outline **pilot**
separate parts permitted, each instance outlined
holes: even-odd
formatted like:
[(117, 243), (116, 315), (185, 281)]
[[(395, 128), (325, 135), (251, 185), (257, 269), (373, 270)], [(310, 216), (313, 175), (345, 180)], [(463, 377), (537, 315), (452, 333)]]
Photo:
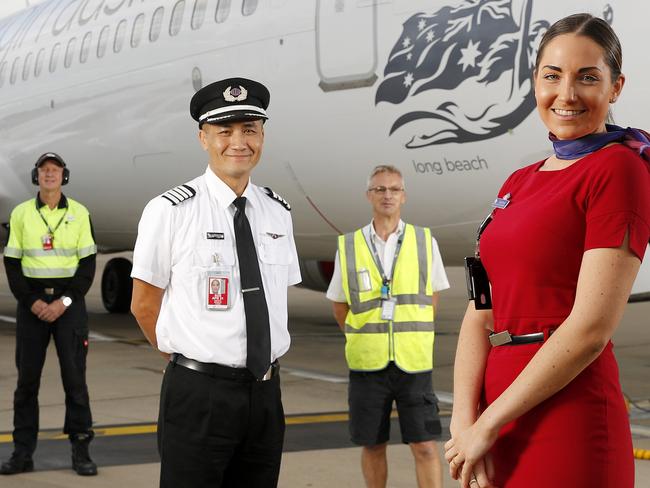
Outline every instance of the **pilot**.
[(13, 210), (10, 218), (9, 237), (4, 253), (4, 263), (10, 288), (17, 300), (16, 364), (18, 372), (17, 387), (14, 394), (14, 451), (10, 459), (0, 466), (0, 474), (6, 475), (32, 471), (34, 467), (32, 456), (36, 448), (39, 425), (38, 391), (47, 348), (52, 335), (56, 346), (65, 394), (66, 411), (63, 432), (68, 435), (72, 445), (72, 466), (78, 475), (97, 475), (97, 466), (89, 457), (88, 447), (94, 435), (85, 374), (88, 345), (87, 315), (84, 300), (94, 278), (96, 249), (89, 213), (85, 207), (62, 193), (62, 185), (68, 184), (69, 172), (63, 159), (56, 153), (48, 152), (39, 157), (32, 171), (32, 182), (40, 187), (37, 196), (20, 204)]
[(450, 288), (437, 244), (429, 229), (407, 224), (400, 219), (401, 209), (406, 200), (403, 177), (395, 166), (379, 165), (373, 169), (368, 181), (366, 196), (373, 209), (373, 218), (370, 224), (351, 233), (339, 236), (334, 273), (327, 294), (333, 305), (334, 316), (346, 338), (346, 358), (350, 371), (349, 382), (350, 430), (352, 442), (362, 446), (361, 462), (363, 474), (367, 487), (385, 487), (387, 482), (386, 448), (389, 434), (392, 405), (396, 401), (403, 443), (408, 443), (414, 456), (418, 486), (442, 488), (441, 466), (435, 441), (441, 432), (436, 396), (433, 392), (432, 379), (434, 331), (434, 314), (438, 301), (438, 291)]
[[(161, 457), (161, 487), (277, 487), (285, 427), (280, 391), (278, 359), (288, 350), (290, 339), (287, 327), (287, 288), (301, 281), (289, 204), (270, 189), (252, 184), (249, 177), (261, 158), (270, 94), (263, 84), (245, 78), (232, 78), (215, 82), (199, 90), (190, 101), (190, 114), (199, 124), (198, 141), (209, 156), (205, 173), (151, 200), (142, 212), (133, 261), (134, 288), (131, 309), (148, 341), (169, 361), (163, 378), (158, 425), (159, 452)], [(222, 300), (211, 304), (209, 282), (220, 281)]]

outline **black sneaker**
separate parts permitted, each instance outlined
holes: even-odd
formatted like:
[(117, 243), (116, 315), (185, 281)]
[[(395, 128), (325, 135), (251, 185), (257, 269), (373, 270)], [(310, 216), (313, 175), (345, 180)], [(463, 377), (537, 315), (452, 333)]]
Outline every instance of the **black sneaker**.
[(9, 460), (5, 461), (0, 467), (0, 475), (10, 475), (22, 473), (27, 472), (31, 472), (34, 470), (34, 466), (32, 458), (30, 456), (14, 452)]

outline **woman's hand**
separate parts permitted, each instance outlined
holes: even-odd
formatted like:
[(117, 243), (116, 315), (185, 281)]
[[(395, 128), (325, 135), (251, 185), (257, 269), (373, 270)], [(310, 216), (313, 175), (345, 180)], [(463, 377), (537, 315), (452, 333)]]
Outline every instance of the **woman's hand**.
[(494, 486), (491, 481), (495, 475), (488, 451), (497, 439), (498, 429), (488, 427), (480, 419), (472, 425), (460, 431), (456, 430), (460, 426), (456, 426), (452, 439), (445, 444), (445, 457), (450, 466), (450, 476), (460, 481), (462, 488), (490, 488)]
[(453, 409), (450, 424), (450, 431), (452, 438), (469, 428), (476, 422), (477, 418), (477, 414), (475, 413), (458, 412)]

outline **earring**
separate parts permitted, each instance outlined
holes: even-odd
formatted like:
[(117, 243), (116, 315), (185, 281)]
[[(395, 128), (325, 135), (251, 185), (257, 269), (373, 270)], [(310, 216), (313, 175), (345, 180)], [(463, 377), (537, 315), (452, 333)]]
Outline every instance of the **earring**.
[(612, 97), (614, 98), (610, 99), (609, 103), (615, 103), (617, 99), (616, 97)]

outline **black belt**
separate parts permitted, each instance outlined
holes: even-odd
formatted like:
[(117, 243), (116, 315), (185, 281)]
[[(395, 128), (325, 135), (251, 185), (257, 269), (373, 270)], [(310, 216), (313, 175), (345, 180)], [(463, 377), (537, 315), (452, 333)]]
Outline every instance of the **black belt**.
[[(495, 347), (505, 345), (517, 345), (539, 343), (544, 342), (545, 338), (544, 332), (533, 333), (521, 335), (511, 335), (507, 330), (497, 333), (492, 332), (489, 336), (490, 344)], [(553, 333), (554, 329), (550, 329), (547, 336), (549, 336)]]
[(271, 365), (265, 375), (259, 380), (246, 368), (238, 368), (230, 367), (214, 363), (206, 363), (187, 358), (181, 354), (173, 353), (171, 356), (171, 363), (214, 377), (248, 382), (259, 381), (266, 381), (271, 379), (279, 373), (280, 366), (277, 360)]
[(41, 292), (45, 295), (50, 296), (59, 295), (63, 294), (63, 289), (59, 288), (51, 287), (46, 287), (41, 289)]

